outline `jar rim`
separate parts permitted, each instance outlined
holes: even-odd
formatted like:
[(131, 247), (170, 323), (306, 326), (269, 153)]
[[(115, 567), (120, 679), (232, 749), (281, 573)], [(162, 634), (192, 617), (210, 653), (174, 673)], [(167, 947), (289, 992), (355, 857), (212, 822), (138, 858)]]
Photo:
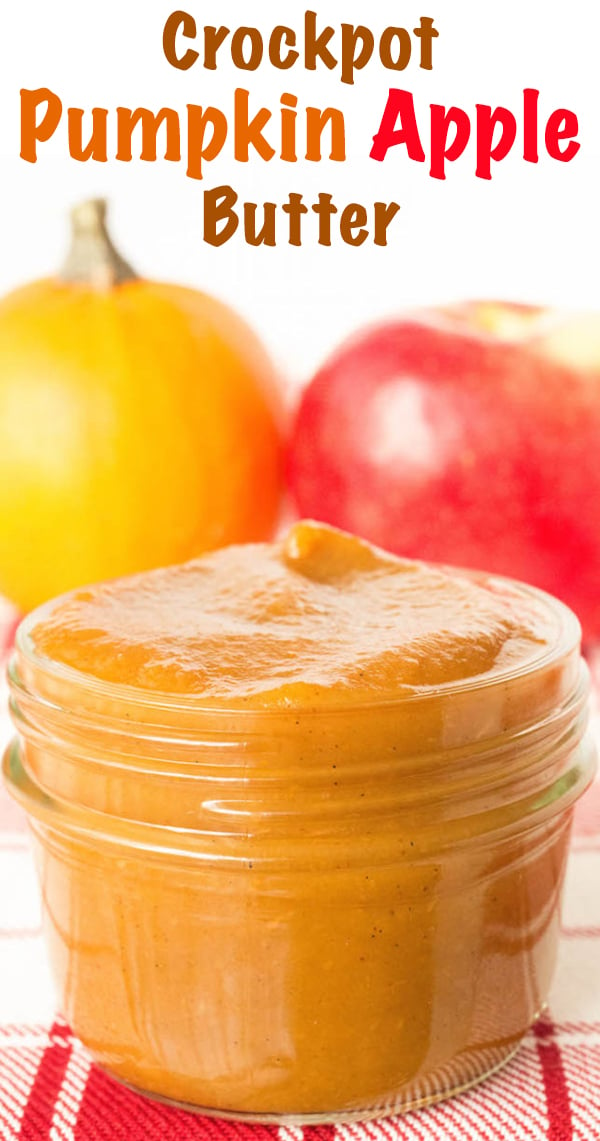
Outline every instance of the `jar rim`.
[[(252, 703), (246, 705), (221, 699), (204, 700), (200, 693), (183, 693), (144, 688), (130, 684), (107, 681), (41, 654), (35, 648), (31, 634), (50, 609), (69, 594), (52, 599), (33, 610), (19, 624), (15, 638), (15, 647), (8, 666), (9, 681), (18, 686), (17, 661), (19, 656), (43, 678), (65, 684), (82, 697), (105, 700), (123, 708), (192, 713), (229, 720), (233, 717), (265, 724), (289, 717), (290, 712), (299, 712), (304, 717), (341, 714), (347, 717), (354, 711), (387, 710), (429, 699), (476, 693), (508, 682), (532, 677), (558, 663), (580, 648), (581, 640), (581, 625), (575, 613), (556, 597), (541, 589), (501, 575), (485, 575), (490, 584), (511, 588), (543, 605), (555, 622), (556, 638), (551, 644), (546, 643), (539, 654), (469, 678), (421, 686), (398, 684), (397, 696), (343, 703), (325, 702), (272, 705), (265, 707)], [(447, 568), (469, 577), (478, 578), (482, 572), (455, 567)]]
[[(37, 653), (30, 632), (45, 608), (33, 612), (20, 626), (9, 670), (12, 715), (23, 750), (23, 766), (5, 768), (15, 794), (33, 818), (99, 832), (140, 827), (139, 840), (159, 849), (181, 846), (184, 833), (193, 849), (209, 859), (211, 845), (233, 845), (242, 863), (249, 844), (301, 844), (310, 820), (311, 844), (322, 841), (324, 867), (329, 860), (327, 845), (350, 820), (360, 819), (365, 837), (378, 837), (383, 846), (399, 835), (397, 821), (405, 808), (428, 819), (435, 834), (438, 820), (449, 818), (455, 831), (467, 828), (466, 820), (477, 821), (477, 829), (491, 829), (491, 816), (526, 827), (571, 803), (591, 777), (593, 758), (580, 750), (587, 724), (588, 675), (580, 654), (580, 628), (576, 616), (563, 604), (533, 587), (510, 584), (543, 607), (550, 620), (547, 638), (536, 645), (536, 655), (476, 677), (421, 687), (400, 687), (392, 699), (341, 704), (291, 704), (266, 708), (204, 702), (198, 694), (173, 694), (107, 682)], [(142, 775), (153, 780), (151, 799), (138, 798)], [(82, 787), (74, 796), (70, 781), (73, 769), (81, 771)], [(167, 804), (157, 794), (168, 780), (173, 794)], [(194, 824), (189, 826), (189, 788), (194, 787)], [(290, 796), (291, 788), (302, 790), (303, 797)], [(58, 755), (69, 760), (63, 772)], [(490, 582), (510, 582), (487, 575)]]

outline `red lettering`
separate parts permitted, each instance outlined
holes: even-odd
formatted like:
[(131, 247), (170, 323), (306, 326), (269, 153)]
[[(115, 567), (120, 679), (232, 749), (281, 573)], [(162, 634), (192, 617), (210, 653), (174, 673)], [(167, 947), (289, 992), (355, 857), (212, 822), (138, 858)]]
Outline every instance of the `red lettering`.
[(533, 89), (524, 89), (524, 143), (523, 156), (525, 161), (532, 163), (538, 163), (539, 159), (538, 148), (538, 114), (539, 90)]
[[(491, 160), (500, 161), (506, 157), (514, 145), (517, 133), (517, 122), (515, 117), (507, 108), (499, 107), (492, 112), (491, 106), (477, 104), (477, 162), (476, 173), (477, 177), (488, 180), (492, 179), (491, 168)], [(495, 145), (493, 141), (497, 125), (501, 127), (500, 137)]]
[[(421, 142), (414, 107), (414, 100), (412, 94), (404, 90), (390, 89), (386, 106), (378, 132), (374, 137), (370, 157), (378, 161), (384, 160), (390, 147), (402, 144), (406, 145), (408, 155), (413, 161), (425, 162), (425, 154)], [(399, 120), (401, 126), (397, 126)]]
[[(579, 129), (577, 116), (571, 111), (564, 109), (559, 109), (552, 114), (548, 121), (545, 134), (545, 140), (546, 148), (550, 157), (562, 162), (570, 162), (580, 150), (580, 143), (575, 140)], [(562, 140), (571, 140), (565, 147), (561, 147)]]
[[(465, 111), (454, 106), (447, 111), (443, 105), (431, 104), (431, 163), (430, 174), (433, 178), (445, 180), (446, 176), (445, 169), (446, 161), (456, 161), (464, 152), (470, 138), (471, 126), (469, 117)], [(448, 140), (451, 127), (455, 127), (454, 140), (449, 145)]]

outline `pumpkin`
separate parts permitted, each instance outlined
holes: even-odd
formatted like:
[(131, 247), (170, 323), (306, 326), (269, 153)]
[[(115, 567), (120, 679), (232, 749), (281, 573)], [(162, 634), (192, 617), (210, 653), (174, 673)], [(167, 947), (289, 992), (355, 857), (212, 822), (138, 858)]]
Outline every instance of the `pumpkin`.
[(207, 294), (188, 288), (141, 279), (115, 250), (106, 229), (104, 201), (89, 201), (73, 210), (72, 246), (63, 271), (56, 279), (35, 282), (10, 294), (0, 302), (0, 591), (24, 610), (74, 586), (184, 560), (223, 544), (269, 538), (278, 518), (281, 484), (282, 429), (277, 377), (257, 338), (233, 311)]

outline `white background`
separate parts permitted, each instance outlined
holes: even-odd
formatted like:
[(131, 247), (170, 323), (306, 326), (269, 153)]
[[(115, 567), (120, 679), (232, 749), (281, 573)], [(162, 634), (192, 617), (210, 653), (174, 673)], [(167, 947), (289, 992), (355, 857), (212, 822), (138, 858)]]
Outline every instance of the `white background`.
[[(233, 304), (255, 325), (289, 376), (300, 382), (343, 335), (364, 322), (407, 306), (466, 296), (499, 296), (571, 306), (600, 307), (598, 215), (600, 160), (600, 87), (597, 80), (600, 8), (596, 0), (576, 0), (568, 5), (552, 0), (429, 0), (425, 3), (354, 0), (323, 0), (315, 6), (323, 23), (363, 22), (380, 31), (388, 24), (416, 25), (421, 15), (433, 16), (439, 32), (431, 74), (412, 63), (402, 74), (386, 72), (377, 61), (357, 76), (355, 87), (342, 86), (338, 72), (275, 71), (267, 61), (255, 74), (236, 71), (223, 50), (217, 74), (204, 71), (200, 62), (188, 72), (174, 71), (161, 52), (164, 20), (177, 5), (170, 0), (0, 0), (0, 292), (31, 278), (52, 273), (61, 261), (66, 242), (65, 208), (85, 195), (107, 194), (112, 200), (113, 230), (126, 256), (147, 276), (184, 282), (212, 291)], [(51, 87), (67, 107), (171, 106), (184, 113), (186, 103), (213, 104), (231, 114), (235, 86), (249, 87), (254, 105), (277, 109), (284, 90), (298, 94), (301, 106), (339, 106), (346, 114), (349, 159), (345, 164), (265, 163), (257, 157), (246, 167), (232, 161), (230, 149), (208, 169), (204, 184), (185, 178), (185, 163), (78, 163), (69, 158), (64, 124), (42, 149), (35, 167), (20, 160), (20, 88)], [(540, 88), (542, 120), (559, 105), (578, 112), (582, 151), (570, 165), (542, 159), (537, 167), (522, 162), (520, 136), (511, 156), (498, 166), (491, 184), (475, 178), (474, 147), (452, 168), (445, 184), (428, 178), (427, 166), (410, 162), (400, 147), (380, 165), (367, 157), (391, 85), (414, 91), (426, 150), (429, 102), (456, 103), (472, 113), (476, 102), (505, 104), (519, 117), (524, 86)], [(285, 234), (276, 250), (249, 248), (239, 236), (218, 250), (202, 243), (202, 190), (230, 181), (242, 199), (284, 201), (291, 190), (303, 192), (309, 205), (320, 190), (333, 193), (338, 203), (396, 200), (403, 206), (388, 248), (317, 247), (312, 228), (301, 250), (287, 247)], [(281, 21), (302, 30), (305, 2), (265, 0), (181, 0), (200, 24), (257, 24), (266, 32)]]

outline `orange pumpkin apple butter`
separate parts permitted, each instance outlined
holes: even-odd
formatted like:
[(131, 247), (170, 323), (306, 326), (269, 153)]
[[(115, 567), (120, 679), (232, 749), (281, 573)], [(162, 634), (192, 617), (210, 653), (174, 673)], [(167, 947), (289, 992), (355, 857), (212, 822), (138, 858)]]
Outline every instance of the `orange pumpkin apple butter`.
[(30, 813), (40, 864), (48, 944), (64, 1014), (103, 1067), (140, 1090), (214, 1113), (268, 1120), (312, 1121), (366, 1116), (431, 1102), (477, 1080), (510, 1056), (546, 1001), (556, 953), (560, 897), (573, 803), (590, 779), (593, 760), (586, 728), (586, 687), (576, 619), (549, 596), (511, 582), (397, 559), (348, 535), (317, 524), (299, 523), (278, 543), (230, 547), (190, 563), (76, 591), (38, 610), (22, 625), (10, 676), (19, 738), (4, 762), (9, 782)]

